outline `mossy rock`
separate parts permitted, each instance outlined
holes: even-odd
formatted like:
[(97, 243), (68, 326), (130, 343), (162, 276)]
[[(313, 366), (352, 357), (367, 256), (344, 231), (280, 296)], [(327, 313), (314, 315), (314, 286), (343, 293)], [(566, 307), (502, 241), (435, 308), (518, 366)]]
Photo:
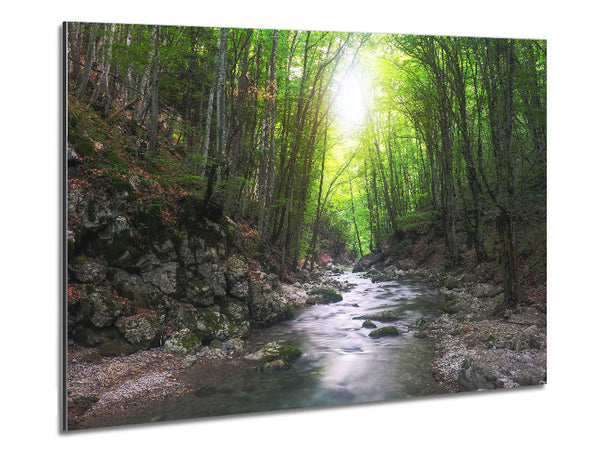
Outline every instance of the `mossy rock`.
[(187, 354), (194, 353), (202, 344), (198, 336), (185, 327), (184, 329), (174, 332), (165, 343), (164, 347), (166, 351), (178, 354)]
[(442, 310), (447, 313), (450, 314), (455, 314), (458, 312), (458, 308), (457, 301), (455, 300), (447, 300), (442, 306)]
[(68, 136), (68, 141), (70, 145), (75, 151), (79, 155), (85, 157), (89, 157), (93, 156), (95, 152), (95, 148), (94, 144), (90, 139), (83, 136), (79, 134), (73, 133)]
[(149, 317), (145, 316), (139, 317), (122, 317), (117, 321), (116, 326), (127, 341), (139, 349), (146, 349), (158, 346), (165, 329), (165, 327)]
[(444, 285), (447, 289), (452, 290), (461, 287), (461, 282), (454, 278), (450, 277), (449, 277), (444, 281)]
[(369, 337), (376, 339), (389, 336), (397, 336), (400, 334), (396, 327), (390, 326), (386, 326), (375, 330), (369, 333)]
[(302, 354), (301, 350), (297, 347), (277, 342), (270, 342), (263, 347), (261, 351), (263, 355), (261, 360), (264, 362), (271, 362), (277, 360), (282, 360), (290, 364), (297, 360)]
[(403, 318), (399, 314), (392, 310), (386, 310), (373, 313), (360, 316), (353, 318), (356, 320), (372, 320), (380, 322), (394, 322)]
[(136, 352), (138, 348), (130, 344), (121, 338), (117, 338), (97, 348), (97, 353), (102, 356), (110, 357), (121, 356), (125, 356)]
[(292, 366), (290, 363), (282, 359), (278, 359), (276, 360), (264, 363), (260, 367), (261, 372), (276, 372), (290, 369)]
[(363, 328), (369, 328), (374, 329), (372, 328), (377, 328), (377, 327), (372, 321), (367, 319), (367, 320), (364, 321), (362, 325)]
[(321, 298), (316, 301), (318, 303), (322, 303), (326, 304), (338, 302), (342, 300), (343, 296), (334, 289), (329, 287), (319, 287), (312, 290), (308, 292), (309, 295)]

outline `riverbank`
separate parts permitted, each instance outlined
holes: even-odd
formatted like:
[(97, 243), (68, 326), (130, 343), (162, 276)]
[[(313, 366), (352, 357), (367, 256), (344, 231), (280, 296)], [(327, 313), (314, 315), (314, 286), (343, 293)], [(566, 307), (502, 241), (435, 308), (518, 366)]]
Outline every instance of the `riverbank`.
[[(72, 342), (68, 345), (67, 362), (68, 393), (67, 397), (68, 419), (68, 429), (73, 430), (147, 422), (149, 411), (160, 409), (160, 405), (190, 394), (196, 395), (199, 391), (197, 372), (202, 372), (203, 382), (210, 378), (234, 378), (252, 365), (257, 366), (255, 362), (248, 363), (244, 356), (257, 350), (248, 346), (248, 340), (233, 339), (225, 341), (213, 341), (210, 346), (203, 346), (194, 352), (174, 353), (164, 346), (143, 350), (124, 356), (101, 356), (95, 348), (82, 346)], [(287, 299), (295, 310), (321, 301), (317, 296), (311, 294), (316, 287), (332, 286), (341, 293), (350, 289), (347, 284), (331, 278), (332, 272), (325, 273), (317, 270), (309, 282), (279, 283), (276, 293)]]
[(420, 336), (430, 338), (435, 351), (435, 356), (431, 364), (432, 373), (438, 382), (448, 391), (455, 392), (483, 390), (545, 384), (547, 379), (546, 358), (546, 317), (545, 284), (527, 289), (524, 302), (517, 307), (500, 312), (498, 308), (502, 300), (503, 288), (492, 263), (449, 270), (440, 264), (417, 264), (411, 259), (402, 259), (392, 254), (377, 256), (360, 266), (374, 280), (400, 280), (405, 276), (419, 276), (435, 285), (446, 299), (439, 317), (420, 320), (412, 325)]

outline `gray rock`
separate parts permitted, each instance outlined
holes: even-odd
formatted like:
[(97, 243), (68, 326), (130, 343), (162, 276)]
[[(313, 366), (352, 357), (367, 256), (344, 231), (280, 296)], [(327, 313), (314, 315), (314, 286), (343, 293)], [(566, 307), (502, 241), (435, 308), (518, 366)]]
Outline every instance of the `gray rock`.
[(287, 370), (291, 368), (291, 364), (281, 359), (276, 360), (264, 363), (260, 366), (260, 370), (264, 372), (275, 372), (280, 371)]
[(187, 328), (174, 332), (167, 340), (164, 345), (166, 351), (177, 354), (192, 354), (201, 347), (201, 342), (199, 338)]
[(458, 383), (461, 390), (468, 391), (530, 385), (536, 385), (546, 380), (545, 355), (526, 352), (517, 353), (505, 350), (493, 349), (486, 352), (465, 357), (461, 365), (458, 376)]
[(249, 265), (239, 256), (232, 256), (227, 259), (225, 277), (229, 294), (233, 297), (242, 299), (248, 296), (249, 292)]
[(133, 301), (134, 304), (140, 307), (161, 311), (163, 311), (170, 302), (169, 297), (157, 288), (145, 282), (139, 275), (133, 274), (121, 269), (111, 269), (109, 278), (112, 284), (115, 288), (118, 294)]
[(538, 349), (542, 348), (545, 343), (545, 335), (539, 330), (537, 326), (532, 325), (519, 333), (510, 343), (509, 346), (510, 349), (518, 352), (523, 350), (530, 349)]
[(291, 307), (286, 300), (278, 297), (273, 293), (264, 293), (258, 284), (252, 282), (250, 290), (250, 297), (248, 305), (250, 312), (250, 320), (252, 324), (258, 327), (265, 327), (289, 318), (293, 317), (293, 312)]
[(146, 349), (157, 346), (160, 344), (161, 337), (164, 331), (164, 327), (147, 317), (143, 316), (141, 317), (122, 317), (117, 321), (116, 326), (127, 341), (139, 349)]
[(106, 267), (94, 259), (82, 257), (78, 257), (69, 263), (69, 271), (74, 279), (82, 283), (86, 283), (99, 284), (103, 282), (106, 276)]
[(107, 327), (114, 324), (115, 320), (121, 315), (121, 306), (113, 294), (105, 289), (96, 287), (91, 285), (85, 285), (82, 290), (82, 296), (79, 302), (79, 309), (75, 316), (75, 322), (89, 322), (96, 327)]
[(189, 368), (190, 367), (196, 362), (197, 358), (195, 355), (187, 355), (184, 359), (183, 363), (185, 367)]
[(215, 297), (213, 293), (213, 289), (208, 285), (199, 279), (194, 277), (187, 281), (185, 289), (185, 299), (192, 304), (196, 306), (212, 306), (215, 302)]
[(175, 295), (178, 291), (177, 273), (179, 266), (177, 262), (169, 262), (159, 266), (148, 272), (143, 272), (141, 276), (144, 281), (154, 286), (166, 295)]

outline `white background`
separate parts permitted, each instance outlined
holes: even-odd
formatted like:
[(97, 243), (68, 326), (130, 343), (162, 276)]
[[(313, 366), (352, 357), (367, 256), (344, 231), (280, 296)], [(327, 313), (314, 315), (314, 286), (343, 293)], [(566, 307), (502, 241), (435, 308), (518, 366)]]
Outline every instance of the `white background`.
[[(188, 447), (193, 448), (382, 448), (514, 448), (590, 448), (597, 445), (598, 355), (598, 200), (598, 62), (597, 12), (592, 1), (417, 1), (351, 0), (253, 1), (112, 1), (86, 2), (64, 1), (4, 3), (0, 43), (1, 185), (1, 279), (2, 417), (0, 439), (9, 448), (103, 449)], [(548, 386), (517, 391), (470, 394), (369, 405), (167, 423), (64, 434), (59, 433), (59, 308), (60, 88), (60, 29), (62, 20), (331, 30), (544, 38), (549, 40), (548, 120), (549, 150), (548, 268), (549, 280)]]

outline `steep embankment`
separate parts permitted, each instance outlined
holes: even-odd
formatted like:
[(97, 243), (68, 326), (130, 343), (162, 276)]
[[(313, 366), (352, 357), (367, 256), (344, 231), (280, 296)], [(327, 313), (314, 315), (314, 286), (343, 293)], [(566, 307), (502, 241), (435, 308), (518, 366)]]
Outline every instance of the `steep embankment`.
[[(518, 307), (503, 311), (498, 308), (502, 303), (503, 289), (497, 264), (493, 262), (475, 264), (469, 254), (463, 254), (461, 266), (449, 269), (444, 263), (443, 252), (443, 241), (435, 235), (433, 228), (426, 226), (400, 233), (390, 240), (382, 251), (368, 255), (360, 260), (354, 268), (358, 271), (366, 271), (375, 280), (400, 279), (405, 275), (420, 275), (436, 285), (447, 300), (443, 307), (443, 314), (430, 320), (421, 320), (413, 325), (421, 336), (432, 338), (436, 355), (431, 368), (435, 377), (444, 387), (453, 392), (515, 387), (529, 385), (546, 384), (546, 325), (545, 274), (527, 271), (523, 285), (524, 299)], [(522, 267), (532, 267), (540, 256), (526, 248), (523, 254)]]
[(166, 148), (152, 161), (145, 158), (134, 135), (127, 129), (108, 124), (70, 97), (68, 149), (67, 299), (68, 303), (68, 407), (71, 426), (84, 419), (88, 410), (95, 410), (100, 417), (112, 408), (130, 406), (137, 401), (153, 401), (186, 389), (178, 377), (186, 365), (185, 355), (197, 354), (207, 359), (222, 358), (243, 350), (243, 340), (254, 327), (264, 327), (292, 316), (293, 306), (303, 303), (306, 297), (301, 288), (295, 289), (279, 281), (280, 270), (269, 248), (258, 245), (255, 232), (249, 224), (234, 221), (223, 213), (218, 203), (207, 204), (203, 197), (200, 177), (178, 177), (174, 168), (182, 162)]

